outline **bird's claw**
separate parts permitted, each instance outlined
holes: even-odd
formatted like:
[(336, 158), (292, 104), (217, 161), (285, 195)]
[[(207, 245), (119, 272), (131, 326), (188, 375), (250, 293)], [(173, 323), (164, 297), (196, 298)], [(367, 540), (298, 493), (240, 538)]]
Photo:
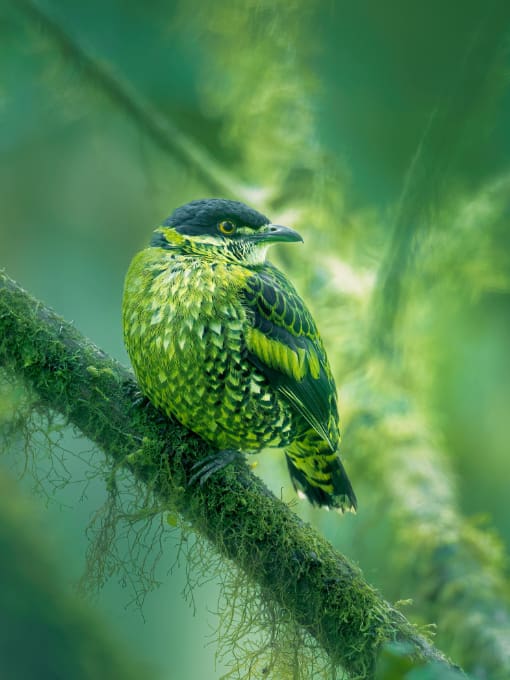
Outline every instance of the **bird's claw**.
[(131, 407), (134, 408), (144, 407), (145, 408), (149, 402), (148, 398), (143, 394), (143, 393), (139, 392), (138, 393), (134, 395), (134, 397), (131, 402)]
[(188, 482), (190, 486), (198, 482), (201, 487), (215, 473), (229, 465), (236, 460), (244, 459), (243, 454), (236, 450), (226, 449), (202, 458), (190, 468), (193, 473)]
[(148, 413), (151, 409), (155, 409), (156, 413), (155, 418), (156, 422), (162, 424), (168, 422), (169, 418), (170, 417), (153, 404), (149, 397), (148, 397), (139, 390), (134, 393), (131, 403), (131, 409), (140, 409)]

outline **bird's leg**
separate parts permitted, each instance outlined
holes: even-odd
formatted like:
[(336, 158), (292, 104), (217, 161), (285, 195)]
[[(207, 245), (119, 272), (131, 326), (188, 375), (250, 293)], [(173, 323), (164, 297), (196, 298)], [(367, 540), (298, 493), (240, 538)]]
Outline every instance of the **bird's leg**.
[(244, 460), (244, 456), (240, 451), (232, 449), (224, 449), (203, 458), (193, 465), (191, 469), (193, 473), (189, 480), (188, 484), (192, 485), (198, 482), (201, 486), (214, 474), (237, 460)]

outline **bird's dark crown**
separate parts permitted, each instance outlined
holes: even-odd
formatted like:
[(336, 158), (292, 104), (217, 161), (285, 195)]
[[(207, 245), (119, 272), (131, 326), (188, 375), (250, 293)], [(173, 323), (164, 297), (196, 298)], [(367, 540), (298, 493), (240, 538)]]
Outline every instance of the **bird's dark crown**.
[(209, 258), (214, 257), (245, 264), (258, 265), (263, 263), (268, 246), (273, 243), (302, 241), (301, 236), (292, 229), (279, 225), (271, 224), (268, 218), (257, 211), (238, 201), (222, 199), (204, 199), (193, 201), (176, 209), (164, 223), (154, 231), (150, 246), (170, 250), (177, 250), (186, 255)]
[(270, 219), (239, 201), (215, 198), (205, 199), (195, 200), (178, 208), (165, 220), (164, 225), (173, 227), (176, 231), (184, 235), (195, 236), (208, 233), (217, 233), (217, 227), (219, 222), (227, 220), (233, 222), (236, 227), (249, 227), (255, 230), (270, 223)]

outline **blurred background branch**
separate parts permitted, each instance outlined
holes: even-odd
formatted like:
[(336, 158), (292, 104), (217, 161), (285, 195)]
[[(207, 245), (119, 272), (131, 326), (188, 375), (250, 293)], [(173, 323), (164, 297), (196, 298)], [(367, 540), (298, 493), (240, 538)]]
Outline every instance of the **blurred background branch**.
[(131, 85), (116, 74), (108, 63), (94, 58), (46, 11), (38, 3), (31, 0), (16, 0), (16, 4), (26, 15), (28, 21), (33, 22), (36, 29), (44, 32), (52, 41), (64, 60), (71, 60), (79, 66), (82, 77), (89, 81), (90, 85), (100, 89), (127, 115), (163, 150), (171, 155), (191, 171), (206, 189), (214, 193), (243, 196), (248, 201), (251, 194), (249, 188), (241, 183), (216, 161), (200, 146), (174, 124), (169, 115), (163, 115), (148, 102)]

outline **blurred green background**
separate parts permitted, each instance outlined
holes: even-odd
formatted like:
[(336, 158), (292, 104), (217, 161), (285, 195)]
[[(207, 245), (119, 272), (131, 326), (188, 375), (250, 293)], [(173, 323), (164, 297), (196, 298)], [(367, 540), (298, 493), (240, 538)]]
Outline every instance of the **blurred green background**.
[[(192, 139), (213, 176), (222, 166), (237, 183), (253, 188), (253, 204), (297, 225), (306, 237), (304, 248), (274, 253), (307, 298), (325, 337), (349, 419), (349, 386), (360, 375), (365, 357), (378, 354), (394, 366), (449, 460), (461, 510), (496, 529), (507, 549), (510, 545), (510, 515), (508, 511), (510, 380), (510, 110), (508, 49), (510, 9), (504, 1), (409, 2), (405, 0), (341, 2), (163, 2), (48, 0), (35, 3), (3, 1), (0, 13), (0, 266), (32, 293), (70, 321), (106, 351), (127, 363), (119, 324), (123, 277), (133, 253), (147, 243), (152, 229), (176, 207), (189, 200), (217, 193), (198, 168), (158, 141), (145, 124), (155, 110), (176, 127), (169, 137)], [(125, 581), (115, 575), (99, 594), (95, 605), (120, 645), (150, 669), (154, 678), (221, 677), (223, 664), (214, 665), (215, 644), (207, 644), (216, 624), (217, 588), (211, 583), (195, 592), (196, 615), (180, 594), (186, 583), (185, 565), (168, 572), (175, 559), (175, 538), (170, 537), (156, 573), (162, 586), (147, 595), (141, 614)], [(36, 522), (66, 583), (73, 584), (83, 572), (90, 515), (105, 501), (105, 484), (99, 479), (50, 492), (52, 500), (33, 494), (33, 480), (26, 476), (19, 483), (24, 495), (31, 495)], [(372, 493), (360, 467), (348, 457), (361, 498), (360, 518), (328, 516), (299, 503), (298, 510), (346, 552), (359, 560), (369, 581), (379, 584), (378, 527), (362, 521)], [(284, 466), (276, 453), (259, 457), (259, 469), (275, 492), (293, 498)], [(127, 87), (147, 115), (136, 118), (99, 75), (104, 68)], [(68, 457), (72, 479), (87, 477), (86, 453), (79, 459)], [(68, 432), (64, 443), (71, 451), (87, 451), (91, 446)], [(7, 453), (1, 464), (16, 478), (21, 466)], [(394, 584), (386, 596), (414, 597)], [(94, 72), (84, 53), (99, 67)]]

